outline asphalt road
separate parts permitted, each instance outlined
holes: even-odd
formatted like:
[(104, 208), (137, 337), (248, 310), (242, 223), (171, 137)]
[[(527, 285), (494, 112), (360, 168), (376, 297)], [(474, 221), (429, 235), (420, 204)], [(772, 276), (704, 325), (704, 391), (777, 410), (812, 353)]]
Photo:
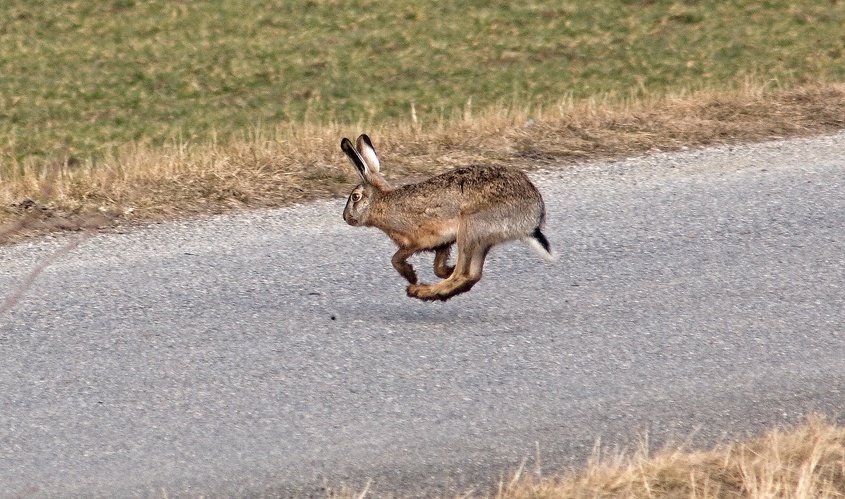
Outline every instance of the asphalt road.
[[(654, 155), (620, 162), (584, 165), (532, 175), (546, 199), (549, 214), (547, 234), (560, 259), (547, 264), (521, 244), (497, 248), (488, 260), (484, 279), (469, 293), (446, 303), (422, 303), (405, 298), (403, 281), (390, 266), (391, 244), (379, 231), (348, 227), (341, 219), (342, 201), (127, 229), (123, 234), (98, 234), (55, 260), (0, 322), (0, 497), (153, 497), (325, 495), (324, 487), (348, 486), (359, 491), (369, 479), (373, 494), (454, 494), (472, 489), (482, 492), (521, 463), (545, 473), (584, 463), (598, 438), (606, 445), (636, 448), (645, 433), (653, 447), (676, 438), (702, 446), (801, 421), (810, 411), (845, 419), (845, 134), (831, 137)], [(77, 236), (64, 234), (0, 248), (0, 288), (7, 297), (37, 264)], [(430, 281), (430, 255), (412, 260)]]

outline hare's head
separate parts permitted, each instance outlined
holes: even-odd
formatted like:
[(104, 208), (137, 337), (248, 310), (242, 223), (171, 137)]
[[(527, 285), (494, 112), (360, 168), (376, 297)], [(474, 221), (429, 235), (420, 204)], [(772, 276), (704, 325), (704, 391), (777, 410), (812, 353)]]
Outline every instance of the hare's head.
[(370, 139), (367, 135), (360, 135), (354, 147), (349, 138), (344, 138), (341, 143), (341, 148), (355, 168), (363, 182), (354, 188), (347, 201), (343, 214), (344, 220), (350, 225), (356, 226), (366, 224), (370, 209), (374, 201), (378, 199), (380, 195), (388, 192), (391, 188), (379, 173), (380, 163), (375, 150)]

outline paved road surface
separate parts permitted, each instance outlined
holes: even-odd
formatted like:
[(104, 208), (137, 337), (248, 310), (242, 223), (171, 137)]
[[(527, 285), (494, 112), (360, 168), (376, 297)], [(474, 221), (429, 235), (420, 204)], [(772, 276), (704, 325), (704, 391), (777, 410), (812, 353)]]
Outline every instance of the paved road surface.
[[(375, 495), (485, 491), (495, 479), (539, 453), (544, 472), (584, 462), (598, 437), (607, 445), (634, 446), (646, 431), (652, 444), (687, 437), (701, 446), (795, 422), (812, 410), (845, 419), (845, 134), (832, 137), (668, 154), (534, 175), (549, 207), (548, 237), (562, 258), (550, 265), (519, 244), (495, 249), (474, 291), (444, 304), (416, 302), (404, 297), (404, 284), (390, 266), (391, 243), (378, 231), (350, 228), (341, 221), (342, 201), (139, 228), (90, 238), (48, 268), (15, 307), (0, 318), (0, 497), (170, 497), (322, 494), (321, 487), (346, 484), (359, 490), (369, 478)], [(76, 236), (69, 235), (0, 248), (0, 287), (6, 295), (44, 258)], [(429, 267), (432, 256), (415, 261)]]

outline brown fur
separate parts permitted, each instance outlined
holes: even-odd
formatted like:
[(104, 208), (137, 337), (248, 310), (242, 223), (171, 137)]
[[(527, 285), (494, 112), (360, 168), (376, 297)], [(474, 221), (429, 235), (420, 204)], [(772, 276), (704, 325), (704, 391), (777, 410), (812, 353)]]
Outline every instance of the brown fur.
[[(344, 210), (344, 218), (349, 224), (376, 227), (385, 232), (399, 247), (392, 259), (393, 266), (410, 284), (407, 289), (408, 296), (426, 300), (446, 300), (473, 287), (481, 278), (484, 261), (491, 247), (505, 241), (530, 238), (542, 228), (545, 216), (544, 204), (541, 195), (522, 171), (502, 166), (480, 165), (461, 168), (439, 175), (419, 183), (392, 188), (379, 173), (380, 164), (369, 137), (361, 135), (354, 148), (348, 139), (342, 140), (341, 147), (363, 180), (353, 191)], [(418, 284), (416, 273), (407, 260), (413, 253), (435, 250), (434, 273), (444, 280), (432, 285)], [(458, 245), (458, 256), (454, 267), (448, 265), (449, 254), (453, 243)]]

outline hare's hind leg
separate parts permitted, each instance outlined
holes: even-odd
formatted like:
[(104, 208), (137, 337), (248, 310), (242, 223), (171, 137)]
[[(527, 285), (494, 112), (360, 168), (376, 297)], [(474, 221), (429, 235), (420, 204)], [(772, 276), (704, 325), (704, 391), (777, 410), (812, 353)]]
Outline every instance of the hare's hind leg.
[(487, 255), (492, 246), (488, 244), (480, 244), (473, 247), (467, 251), (467, 256), (454, 273), (456, 278), (452, 279), (448, 279), (437, 284), (444, 286), (439, 290), (437, 290), (440, 299), (444, 301), (456, 295), (469, 291), (482, 277), (483, 266)]
[(451, 243), (435, 248), (434, 269), (435, 276), (445, 279), (451, 276), (455, 267), (448, 265), (448, 261), (452, 244)]
[(459, 239), (458, 246), (458, 256), (455, 268), (450, 277), (433, 285), (419, 285), (413, 284), (407, 287), (407, 295), (426, 301), (432, 301), (436, 300), (445, 301), (456, 295), (470, 290), (481, 278), (484, 261), (491, 245), (473, 244), (462, 244)]

